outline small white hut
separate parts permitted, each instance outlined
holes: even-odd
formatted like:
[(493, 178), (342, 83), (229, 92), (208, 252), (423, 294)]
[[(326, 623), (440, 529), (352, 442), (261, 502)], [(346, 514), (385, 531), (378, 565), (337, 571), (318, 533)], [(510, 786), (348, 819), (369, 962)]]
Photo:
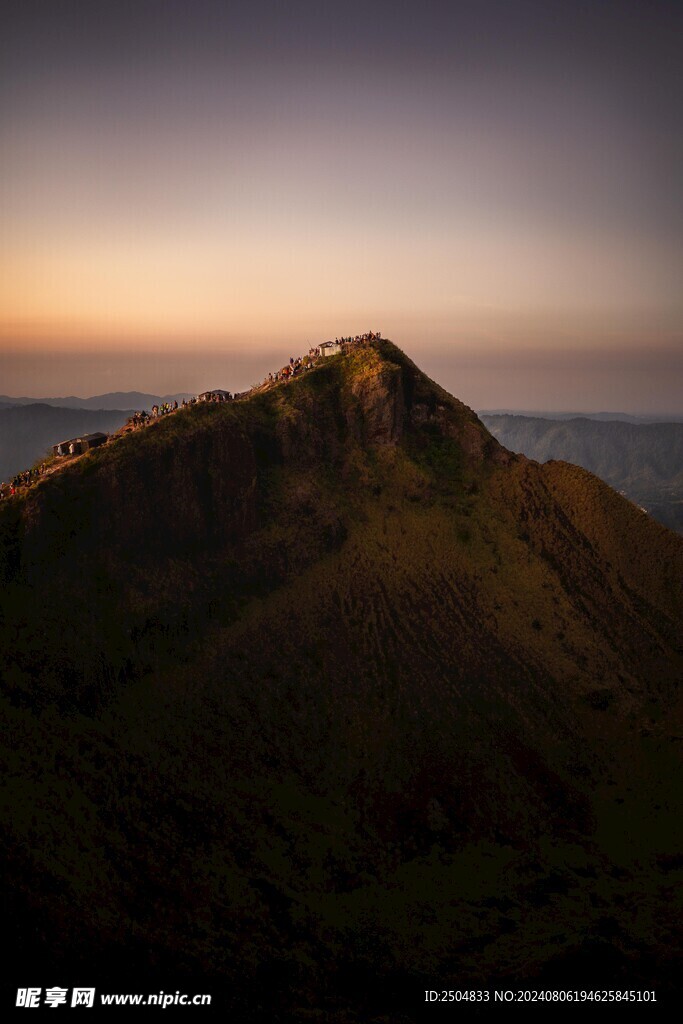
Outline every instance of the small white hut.
[(201, 402), (209, 402), (216, 401), (221, 402), (231, 400), (231, 392), (220, 389), (213, 389), (213, 390), (202, 393), (197, 396), (197, 400)]

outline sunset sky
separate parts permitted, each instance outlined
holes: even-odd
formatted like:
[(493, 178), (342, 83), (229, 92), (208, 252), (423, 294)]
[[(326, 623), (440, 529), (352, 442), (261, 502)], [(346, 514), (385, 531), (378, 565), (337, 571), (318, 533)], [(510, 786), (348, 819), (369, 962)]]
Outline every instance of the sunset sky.
[(0, 53), (0, 393), (23, 395), (93, 394), (111, 390), (192, 391), (213, 385), (241, 389), (311, 343), (342, 334), (378, 328), (449, 389), (473, 407), (683, 412), (683, 146), (681, 139), (683, 17), (680, 2), (520, 0), (234, 3), (205, 0), (12, 0), (4, 5)]

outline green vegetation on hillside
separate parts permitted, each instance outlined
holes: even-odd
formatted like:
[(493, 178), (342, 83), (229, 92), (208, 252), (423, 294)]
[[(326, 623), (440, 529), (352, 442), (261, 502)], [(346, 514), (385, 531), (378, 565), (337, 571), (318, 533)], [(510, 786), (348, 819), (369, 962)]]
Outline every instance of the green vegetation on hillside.
[(677, 977), (681, 819), (676, 785), (680, 727), (682, 543), (588, 473), (560, 463), (541, 467), (502, 450), (472, 412), (430, 381), (394, 346), (386, 342), (345, 355), (241, 403), (193, 407), (84, 457), (0, 510), (0, 668), (2, 679), (5, 859), (16, 962), (62, 977), (197, 979), (223, 985), (239, 1019), (414, 1020), (424, 987), (573, 984), (672, 989)]

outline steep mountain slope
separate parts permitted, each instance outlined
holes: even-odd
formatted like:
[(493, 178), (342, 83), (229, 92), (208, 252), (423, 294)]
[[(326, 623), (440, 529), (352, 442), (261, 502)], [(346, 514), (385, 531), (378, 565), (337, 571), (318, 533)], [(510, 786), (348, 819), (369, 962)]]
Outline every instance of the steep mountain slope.
[(490, 982), (601, 985), (674, 989), (677, 977), (681, 820), (674, 776), (679, 762), (683, 542), (582, 469), (557, 463), (541, 466), (503, 450), (472, 412), (422, 375), (398, 349), (385, 342), (345, 354), (292, 382), (268, 389), (241, 403), (190, 408), (87, 456), (0, 510), (0, 597), (6, 772), (2, 806), (18, 960), (76, 975), (196, 978), (226, 986), (228, 1005), (244, 1019), (416, 1019), (425, 989)]
[(557, 459), (573, 463), (591, 471), (646, 509), (663, 524), (683, 533), (683, 423), (652, 423), (600, 422), (583, 417), (562, 422), (514, 415), (483, 415), (482, 420), (498, 440), (508, 448), (541, 462)]

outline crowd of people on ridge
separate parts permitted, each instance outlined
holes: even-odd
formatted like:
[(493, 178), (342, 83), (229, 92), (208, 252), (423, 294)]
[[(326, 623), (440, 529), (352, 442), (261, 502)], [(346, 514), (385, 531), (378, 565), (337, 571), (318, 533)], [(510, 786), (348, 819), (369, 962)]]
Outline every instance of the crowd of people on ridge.
[(14, 495), (20, 487), (29, 486), (45, 475), (47, 468), (47, 462), (42, 462), (41, 464), (15, 474), (10, 480), (8, 484), (2, 482), (0, 485), (0, 499)]
[(151, 406), (151, 413), (145, 410), (137, 411), (127, 420), (128, 424), (134, 428), (143, 427), (167, 415), (182, 409), (204, 402), (223, 402), (240, 396), (233, 396), (230, 392), (214, 391), (187, 399), (183, 398), (180, 405), (177, 400)]
[[(156, 404), (152, 406), (151, 413), (144, 410), (140, 412), (135, 412), (128, 422), (134, 427), (143, 426), (148, 422), (176, 411), (180, 407), (176, 399), (173, 403), (165, 402), (160, 405)], [(185, 399), (182, 404), (185, 405)]]
[[(343, 352), (381, 339), (381, 333), (369, 331), (361, 335), (336, 338), (311, 347), (305, 356), (290, 357), (289, 363), (277, 371), (270, 372), (260, 385), (255, 385), (248, 391), (234, 395), (229, 392), (218, 389), (204, 393), (187, 400), (183, 399), (179, 406), (178, 400), (153, 405), (151, 411), (136, 411), (127, 423), (129, 428), (136, 429), (143, 427), (179, 410), (204, 402), (222, 402), (243, 399), (258, 391), (268, 388), (275, 383), (286, 382), (312, 369), (324, 359), (324, 350), (330, 346)], [(28, 487), (50, 472), (48, 462), (42, 462), (41, 464), (15, 474), (8, 483), (0, 482), (0, 500), (15, 495), (20, 488)], [(57, 447), (57, 456), (73, 455), (77, 453), (73, 441), (66, 451), (62, 451), (62, 444)], [(108, 441), (114, 440), (115, 434)]]
[(337, 346), (343, 351), (377, 340), (381, 340), (381, 334), (377, 332), (367, 332), (366, 334), (339, 338), (335, 338), (334, 343), (330, 340), (319, 345), (311, 347), (306, 355), (297, 357), (291, 357), (289, 363), (279, 370), (269, 373), (259, 387), (284, 380), (286, 382), (291, 378), (301, 374), (317, 365), (323, 357), (324, 349), (328, 346)]

